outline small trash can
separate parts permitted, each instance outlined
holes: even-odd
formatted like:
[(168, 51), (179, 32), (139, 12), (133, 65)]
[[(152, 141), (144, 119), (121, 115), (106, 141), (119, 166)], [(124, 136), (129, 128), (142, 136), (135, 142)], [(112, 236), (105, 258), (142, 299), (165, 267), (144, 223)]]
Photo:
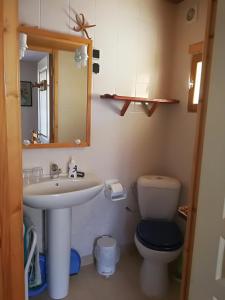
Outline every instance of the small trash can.
[(116, 264), (118, 263), (120, 255), (119, 247), (118, 246), (116, 240), (111, 237), (107, 236), (103, 236), (98, 239), (95, 248), (95, 252), (94, 250), (96, 260), (97, 270), (98, 273), (108, 278), (110, 276), (115, 272), (116, 268)]

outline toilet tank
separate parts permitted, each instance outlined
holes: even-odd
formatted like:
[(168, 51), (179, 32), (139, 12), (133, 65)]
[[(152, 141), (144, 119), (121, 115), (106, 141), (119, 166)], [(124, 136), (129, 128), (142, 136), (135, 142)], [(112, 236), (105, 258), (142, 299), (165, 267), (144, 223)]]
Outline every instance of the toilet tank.
[(142, 219), (152, 218), (159, 219), (172, 220), (175, 215), (178, 203), (181, 184), (177, 179), (163, 176), (149, 175), (141, 176), (138, 180), (137, 184), (138, 196), (138, 202), (141, 215)]

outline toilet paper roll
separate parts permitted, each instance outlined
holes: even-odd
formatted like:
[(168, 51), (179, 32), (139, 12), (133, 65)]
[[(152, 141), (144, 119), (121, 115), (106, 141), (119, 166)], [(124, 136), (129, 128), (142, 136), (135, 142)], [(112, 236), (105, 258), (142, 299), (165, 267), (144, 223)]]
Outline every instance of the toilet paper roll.
[(118, 196), (123, 194), (123, 188), (121, 184), (119, 183), (112, 183), (111, 185), (110, 183), (110, 188), (112, 197), (114, 196)]

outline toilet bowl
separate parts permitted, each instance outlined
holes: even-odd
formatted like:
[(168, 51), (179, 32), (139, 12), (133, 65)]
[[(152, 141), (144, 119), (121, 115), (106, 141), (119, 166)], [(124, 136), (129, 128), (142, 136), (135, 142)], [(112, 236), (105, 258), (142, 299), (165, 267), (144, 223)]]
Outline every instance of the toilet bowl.
[(175, 213), (178, 202), (180, 187), (179, 180), (167, 177), (148, 175), (150, 176), (143, 176), (138, 179), (138, 201), (142, 219), (140, 223), (137, 226), (136, 232), (134, 237), (136, 246), (140, 254), (143, 258), (140, 274), (140, 282), (142, 290), (147, 296), (152, 297), (160, 298), (166, 295), (169, 287), (168, 264), (176, 259), (182, 251), (183, 241), (183, 237), (177, 225), (172, 221)]
[[(166, 223), (162, 221), (164, 226), (172, 226), (171, 230), (174, 231), (175, 236), (173, 236), (171, 241), (171, 236), (169, 236), (167, 231), (164, 231), (165, 236), (166, 240), (162, 241), (163, 240), (157, 241), (157, 247), (149, 238), (148, 245), (141, 239), (138, 231), (136, 232), (135, 237), (135, 243), (138, 250), (140, 254), (143, 258), (143, 262), (141, 267), (140, 276), (140, 281), (141, 287), (143, 291), (147, 296), (152, 297), (161, 297), (165, 296), (168, 290), (169, 284), (168, 268), (168, 264), (173, 261), (178, 257), (182, 250), (183, 239), (181, 234), (175, 223), (170, 222)], [(149, 226), (152, 226), (152, 222), (156, 221), (144, 220), (141, 222), (149, 222)], [(157, 222), (160, 229), (160, 222)], [(161, 243), (161, 245), (158, 244)]]

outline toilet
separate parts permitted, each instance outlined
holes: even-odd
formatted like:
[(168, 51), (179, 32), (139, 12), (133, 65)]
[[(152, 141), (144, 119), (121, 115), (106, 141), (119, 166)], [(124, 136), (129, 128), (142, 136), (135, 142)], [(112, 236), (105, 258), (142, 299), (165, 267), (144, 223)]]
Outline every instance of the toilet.
[(168, 264), (177, 258), (182, 251), (183, 241), (183, 236), (177, 225), (173, 221), (176, 211), (178, 203), (181, 184), (177, 179), (163, 176), (148, 175), (139, 177), (137, 184), (138, 196), (138, 203), (142, 220), (137, 226), (135, 236), (135, 244), (140, 254), (143, 258), (143, 262), (141, 267), (140, 278), (141, 287), (146, 296), (160, 298), (166, 295), (169, 287)]

